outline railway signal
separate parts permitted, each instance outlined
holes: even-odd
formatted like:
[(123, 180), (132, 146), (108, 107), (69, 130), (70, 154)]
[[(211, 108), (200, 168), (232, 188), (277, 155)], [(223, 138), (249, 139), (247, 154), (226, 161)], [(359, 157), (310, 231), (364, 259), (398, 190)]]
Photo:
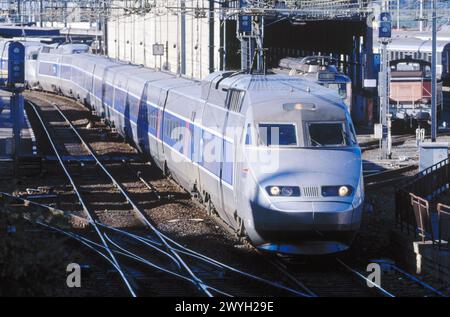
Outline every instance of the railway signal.
[(392, 144), (391, 137), (389, 111), (389, 74), (390, 76), (389, 56), (387, 46), (391, 40), (392, 19), (388, 12), (383, 12), (380, 14), (379, 37), (379, 41), (381, 45), (380, 56), (379, 88), (380, 112), (381, 138), (380, 146), (381, 146), (381, 159), (387, 159), (391, 158), (391, 146)]
[(25, 82), (25, 48), (23, 44), (19, 42), (10, 42), (8, 50), (8, 68), (7, 87), (12, 93), (10, 99), (11, 117), (13, 124), (13, 155), (15, 163), (15, 171), (18, 172), (18, 158), (20, 150), (21, 129), (23, 121), (24, 101), (21, 93), (23, 89), (23, 85)]

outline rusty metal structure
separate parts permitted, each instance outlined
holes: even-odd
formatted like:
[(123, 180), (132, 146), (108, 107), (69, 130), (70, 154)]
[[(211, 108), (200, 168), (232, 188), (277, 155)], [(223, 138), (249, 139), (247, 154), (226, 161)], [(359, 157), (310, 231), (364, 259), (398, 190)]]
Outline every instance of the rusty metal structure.
[(450, 161), (447, 157), (446, 159), (426, 169), (419, 173), (406, 183), (397, 188), (395, 195), (396, 224), (402, 232), (424, 241), (430, 241), (442, 249), (450, 249), (450, 206), (443, 204), (444, 196), (450, 191)]

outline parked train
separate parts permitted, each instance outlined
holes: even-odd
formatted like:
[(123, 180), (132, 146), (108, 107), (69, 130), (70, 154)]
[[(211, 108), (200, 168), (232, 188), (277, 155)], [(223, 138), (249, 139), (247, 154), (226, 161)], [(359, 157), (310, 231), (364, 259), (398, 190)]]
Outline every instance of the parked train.
[[(387, 45), (390, 56), (390, 60), (398, 60), (409, 58), (431, 62), (432, 54), (432, 41), (427, 38), (405, 37), (392, 38), (392, 42)], [(436, 60), (437, 78), (442, 81), (444, 86), (450, 86), (450, 42), (441, 40), (442, 41), (437, 41), (437, 53)], [(379, 48), (374, 44), (374, 53), (379, 53)]]
[(179, 76), (86, 53), (70, 44), (58, 47), (45, 47), (37, 55), (35, 74), (28, 82), (29, 87), (63, 94), (80, 100), (115, 127), (124, 137), (132, 141), (139, 150), (150, 155), (157, 166), (172, 177), (187, 191), (197, 196), (210, 209), (215, 210), (220, 217), (241, 236), (246, 236), (260, 250), (290, 254), (323, 254), (343, 251), (349, 248), (360, 225), (364, 195), (361, 152), (356, 139), (354, 127), (347, 107), (335, 92), (305, 79), (278, 74), (264, 75), (253, 75), (234, 72), (216, 72), (201, 81), (190, 80)]
[[(408, 58), (396, 60), (390, 62), (390, 104), (389, 111), (392, 116), (392, 120), (401, 120), (412, 123), (412, 121), (419, 124), (431, 121), (431, 100), (432, 96), (431, 83), (431, 63), (423, 60)], [(437, 108), (439, 114), (443, 109), (443, 102), (442, 81), (438, 79), (437, 86)]]
[(279, 68), (274, 71), (277, 72), (287, 72), (291, 75), (299, 76), (303, 78), (308, 79), (328, 88), (335, 90), (340, 95), (344, 102), (349, 108), (350, 112), (352, 108), (352, 82), (350, 78), (336, 68), (337, 63), (334, 58), (327, 56), (306, 56), (308, 57), (299, 58), (287, 57), (280, 60), (279, 64)]

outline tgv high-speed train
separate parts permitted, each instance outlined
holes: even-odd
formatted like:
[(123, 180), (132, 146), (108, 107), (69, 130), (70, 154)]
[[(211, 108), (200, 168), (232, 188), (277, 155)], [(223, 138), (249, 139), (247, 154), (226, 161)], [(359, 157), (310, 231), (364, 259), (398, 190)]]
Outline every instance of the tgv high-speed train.
[(289, 75), (295, 75), (315, 82), (323, 86), (334, 90), (339, 93), (344, 102), (349, 108), (350, 112), (352, 108), (352, 81), (348, 76), (338, 70), (337, 66), (337, 61), (333, 58), (329, 56), (306, 56), (308, 57), (299, 58), (287, 57), (280, 60), (278, 69), (275, 69), (276, 72), (289, 73)]
[(348, 249), (360, 225), (364, 197), (361, 155), (348, 109), (336, 92), (304, 79), (282, 75), (253, 75), (234, 72), (216, 72), (201, 81), (190, 80), (176, 75), (120, 62), (104, 57), (79, 52), (79, 48), (68, 45), (41, 49), (36, 64), (36, 80), (28, 84), (33, 87), (64, 94), (81, 100), (100, 116), (105, 118), (126, 138), (133, 141), (140, 151), (148, 153), (160, 169), (169, 174), (186, 190), (198, 197), (240, 235), (246, 235), (256, 247), (262, 250), (290, 254), (321, 254), (337, 252)]

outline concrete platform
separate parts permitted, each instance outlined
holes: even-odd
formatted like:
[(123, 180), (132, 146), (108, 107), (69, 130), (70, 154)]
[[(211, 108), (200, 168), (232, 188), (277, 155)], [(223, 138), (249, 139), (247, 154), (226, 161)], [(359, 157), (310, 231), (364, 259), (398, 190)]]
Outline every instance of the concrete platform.
[[(13, 123), (11, 115), (10, 102), (10, 93), (0, 89), (0, 177), (7, 177), (14, 174), (13, 147)], [(20, 146), (17, 153), (20, 158), (20, 161), (27, 165), (27, 160), (32, 161), (37, 161), (39, 160), (37, 148), (36, 139), (25, 111), (24, 112), (24, 119), (22, 123), (21, 138)]]
[(431, 241), (423, 241), (425, 242), (416, 241), (412, 236), (398, 230), (392, 230), (390, 233), (391, 245), (397, 257), (396, 260), (400, 262), (411, 271), (421, 275), (431, 275), (445, 283), (446, 287), (450, 287), (450, 249), (448, 246), (448, 242), (443, 244), (443, 248), (440, 249), (438, 246)]

